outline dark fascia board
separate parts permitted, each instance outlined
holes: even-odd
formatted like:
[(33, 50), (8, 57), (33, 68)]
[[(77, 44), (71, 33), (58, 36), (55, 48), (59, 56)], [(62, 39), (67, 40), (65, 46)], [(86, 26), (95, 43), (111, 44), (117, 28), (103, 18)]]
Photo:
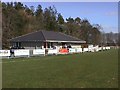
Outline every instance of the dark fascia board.
[(68, 43), (66, 42), (71, 43), (86, 43), (86, 41), (66, 41), (54, 40), (46, 40), (46, 42), (64, 42)]
[(63, 43), (61, 42), (70, 43), (86, 43), (86, 41), (63, 41), (51, 40), (44, 40), (46, 41), (38, 40), (29, 40), (23, 41), (18, 40), (14, 41), (9, 41), (12, 42), (59, 42)]

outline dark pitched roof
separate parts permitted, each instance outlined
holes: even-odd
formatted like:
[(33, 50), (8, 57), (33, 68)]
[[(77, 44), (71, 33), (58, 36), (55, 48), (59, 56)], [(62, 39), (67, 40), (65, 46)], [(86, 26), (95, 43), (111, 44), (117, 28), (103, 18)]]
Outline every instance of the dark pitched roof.
[(86, 43), (86, 42), (77, 38), (73, 37), (69, 35), (64, 34), (59, 32), (47, 31), (38, 31), (34, 32), (27, 34), (14, 38), (9, 41), (14, 42), (18, 42), (33, 41), (38, 41), (47, 42), (45, 41), (50, 42), (71, 42), (82, 43)]

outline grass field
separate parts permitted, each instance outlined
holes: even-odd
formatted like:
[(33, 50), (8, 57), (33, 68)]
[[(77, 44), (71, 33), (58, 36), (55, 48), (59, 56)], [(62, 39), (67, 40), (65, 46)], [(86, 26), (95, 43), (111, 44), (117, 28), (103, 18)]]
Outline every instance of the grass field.
[(104, 51), (93, 53), (88, 52), (79, 54), (66, 55), (50, 56), (46, 56), (26, 58), (6, 59), (3, 60), (3, 88), (117, 88), (118, 86), (118, 52), (119, 51), (111, 49), (113, 50)]

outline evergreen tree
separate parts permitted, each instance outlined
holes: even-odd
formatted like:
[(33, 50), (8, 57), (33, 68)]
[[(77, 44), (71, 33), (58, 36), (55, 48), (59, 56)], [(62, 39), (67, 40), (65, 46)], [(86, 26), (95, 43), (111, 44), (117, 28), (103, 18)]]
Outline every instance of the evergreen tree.
[(103, 36), (102, 38), (101, 31), (101, 26), (97, 24), (91, 25), (89, 21), (86, 19), (80, 19), (80, 17), (76, 17), (74, 20), (72, 17), (67, 18), (65, 23), (63, 16), (59, 13), (57, 11), (55, 7), (54, 6), (46, 8), (43, 10), (41, 5), (38, 5), (37, 9), (35, 10), (34, 6), (32, 6), (28, 7), (27, 5), (23, 6), (24, 5), (20, 2), (16, 2), (12, 3), (13, 2), (4, 3), (3, 1), (2, 6), (2, 30), (3, 32), (2, 37), (3, 35), (2, 42), (3, 48), (7, 48), (9, 47), (9, 43), (8, 40), (17, 36), (19, 36), (28, 33), (38, 30), (44, 30), (55, 31), (62, 32), (69, 35), (79, 38), (86, 41), (88, 42), (86, 43), (97, 44), (101, 43)]
[(35, 13), (36, 19), (36, 28), (34, 29), (39, 30), (44, 29), (44, 24), (43, 20), (44, 20), (42, 7), (43, 6), (39, 5), (38, 6)]
[(62, 15), (59, 13), (58, 16), (58, 21), (57, 19), (58, 23), (59, 24), (64, 24), (64, 20)]
[(52, 8), (51, 5), (49, 8), (45, 8), (44, 15), (43, 13), (44, 17), (45, 29), (48, 30), (58, 31), (57, 30), (57, 22), (56, 18), (57, 12), (55, 7)]

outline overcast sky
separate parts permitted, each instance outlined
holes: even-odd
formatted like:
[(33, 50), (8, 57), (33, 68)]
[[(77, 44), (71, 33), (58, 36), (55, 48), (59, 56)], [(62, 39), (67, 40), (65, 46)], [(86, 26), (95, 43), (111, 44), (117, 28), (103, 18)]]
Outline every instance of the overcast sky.
[(39, 4), (41, 5), (43, 9), (48, 8), (46, 7), (52, 6), (54, 5), (59, 13), (61, 13), (64, 18), (65, 19), (70, 17), (74, 18), (79, 17), (82, 19), (84, 19), (84, 18), (89, 20), (91, 24), (98, 24), (102, 26), (103, 27), (103, 31), (106, 32), (118, 32), (118, 3), (116, 2), (73, 2), (75, 3), (71, 2), (26, 2), (25, 4), (25, 2), (22, 4), (29, 6), (34, 6), (36, 8), (38, 5)]

